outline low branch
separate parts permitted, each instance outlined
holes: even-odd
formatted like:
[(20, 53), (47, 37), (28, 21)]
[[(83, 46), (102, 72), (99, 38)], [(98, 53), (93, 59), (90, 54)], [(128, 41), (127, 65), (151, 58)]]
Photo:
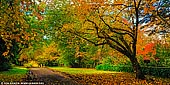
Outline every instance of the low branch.
[(112, 48), (125, 55), (128, 57), (130, 56), (130, 53), (129, 53), (125, 50), (116, 45), (114, 45), (108, 41), (109, 42), (108, 45)]
[[(111, 40), (112, 41), (118, 45), (116, 46), (119, 46), (126, 51), (128, 51), (128, 49), (125, 49), (127, 48), (123, 46), (119, 41), (112, 38), (106, 33), (103, 31), (103, 35), (105, 35), (105, 40)], [(111, 41), (109, 41), (109, 42), (110, 42)]]
[(128, 44), (124, 38), (123, 36), (119, 38), (125, 46), (129, 52), (130, 53), (132, 53), (132, 51), (130, 47), (130, 45), (128, 45)]

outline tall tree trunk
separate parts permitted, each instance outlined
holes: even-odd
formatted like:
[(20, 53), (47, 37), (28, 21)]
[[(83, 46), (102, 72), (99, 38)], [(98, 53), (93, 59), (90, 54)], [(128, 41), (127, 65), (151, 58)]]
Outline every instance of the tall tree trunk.
[(132, 63), (133, 69), (136, 74), (136, 78), (139, 79), (145, 79), (145, 77), (141, 70), (141, 68), (139, 64), (139, 62), (138, 62), (136, 57), (131, 57), (130, 60)]

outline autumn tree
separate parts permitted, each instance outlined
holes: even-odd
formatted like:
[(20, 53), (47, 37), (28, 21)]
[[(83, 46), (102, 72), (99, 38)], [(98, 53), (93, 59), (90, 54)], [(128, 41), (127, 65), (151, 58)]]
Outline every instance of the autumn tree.
[(129, 0), (131, 1), (121, 0), (114, 1), (112, 2), (99, 0), (87, 1), (77, 1), (73, 0), (70, 4), (70, 7), (67, 8), (72, 11), (70, 16), (69, 14), (69, 16), (74, 18), (74, 21), (70, 23), (65, 25), (62, 29), (79, 37), (92, 43), (97, 46), (102, 45), (108, 45), (113, 49), (114, 49), (123, 54), (129, 58), (132, 64), (134, 70), (136, 74), (136, 78), (144, 79), (145, 78), (143, 73), (141, 72), (141, 68), (136, 57), (137, 51), (136, 45), (137, 45), (138, 30), (140, 29), (139, 26), (141, 23), (141, 21), (145, 19), (144, 17), (148, 12), (145, 6), (150, 6), (150, 11), (155, 10), (154, 6), (153, 5), (156, 1), (157, 0), (152, 0), (148, 1), (144, 0)]
[[(0, 13), (1, 13), (0, 16), (0, 37), (1, 41), (2, 49), (0, 49), (1, 53), (0, 52), (0, 57), (3, 57), (1, 61), (0, 59), (2, 67), (5, 67), (5, 65), (3, 65), (4, 62), (9, 63), (10, 59), (9, 61), (10, 56), (13, 57), (11, 56), (16, 56), (16, 53), (18, 53), (18, 44), (16, 43), (20, 42), (18, 43), (23, 43), (19, 45), (25, 44), (24, 43), (23, 41), (24, 41), (27, 34), (25, 31), (29, 26), (24, 19), (24, 14), (18, 10), (20, 10), (20, 8), (18, 0), (11, 0), (7, 1), (5, 0), (1, 0), (0, 3), (1, 8)], [(5, 58), (5, 61), (2, 60)]]
[[(17, 59), (22, 48), (28, 47), (28, 46), (33, 44), (35, 42), (31, 42), (39, 39), (34, 37), (40, 36), (37, 34), (43, 34), (41, 30), (36, 27), (32, 27), (36, 25), (32, 23), (33, 17), (38, 17), (39, 21), (40, 20), (43, 18), (39, 19), (39, 17), (42, 17), (40, 14), (40, 11), (42, 14), (44, 10), (42, 11), (43, 6), (40, 6), (43, 4), (37, 4), (33, 1), (27, 0), (1, 0), (0, 3), (1, 8), (0, 13), (0, 38), (2, 42), (1, 45), (2, 45), (2, 49), (0, 49), (1, 53), (0, 52), (0, 57), (2, 57), (6, 58), (7, 62), (11, 61), (15, 63), (15, 62)], [(38, 14), (37, 12), (38, 10)], [(14, 59), (15, 61), (13, 61)], [(35, 19), (34, 20), (35, 22)], [(41, 37), (42, 39), (42, 36)]]

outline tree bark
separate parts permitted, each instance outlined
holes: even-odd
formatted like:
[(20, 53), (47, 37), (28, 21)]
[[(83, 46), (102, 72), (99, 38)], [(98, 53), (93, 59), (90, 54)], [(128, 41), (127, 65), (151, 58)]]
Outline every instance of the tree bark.
[(143, 79), (141, 80), (145, 79), (145, 77), (141, 70), (141, 68), (139, 64), (139, 62), (138, 62), (136, 57), (131, 57), (130, 60), (132, 63), (133, 69), (136, 74), (136, 78), (139, 79)]

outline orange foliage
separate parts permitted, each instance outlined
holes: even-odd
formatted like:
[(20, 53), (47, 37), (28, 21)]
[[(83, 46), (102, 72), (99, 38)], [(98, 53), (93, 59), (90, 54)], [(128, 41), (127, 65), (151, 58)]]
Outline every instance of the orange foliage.
[(144, 35), (144, 31), (138, 31), (138, 37), (137, 50), (137, 54), (138, 56), (141, 55), (143, 56), (144, 60), (149, 60), (151, 56), (152, 57), (156, 55), (156, 47), (155, 49), (156, 43), (154, 43), (148, 40), (149, 38), (145, 36)]
[(149, 54), (147, 53), (152, 53), (152, 55), (155, 55), (156, 53), (155, 44), (153, 43), (149, 43), (145, 45), (143, 49), (144, 50), (138, 50), (138, 54), (145, 55)]

